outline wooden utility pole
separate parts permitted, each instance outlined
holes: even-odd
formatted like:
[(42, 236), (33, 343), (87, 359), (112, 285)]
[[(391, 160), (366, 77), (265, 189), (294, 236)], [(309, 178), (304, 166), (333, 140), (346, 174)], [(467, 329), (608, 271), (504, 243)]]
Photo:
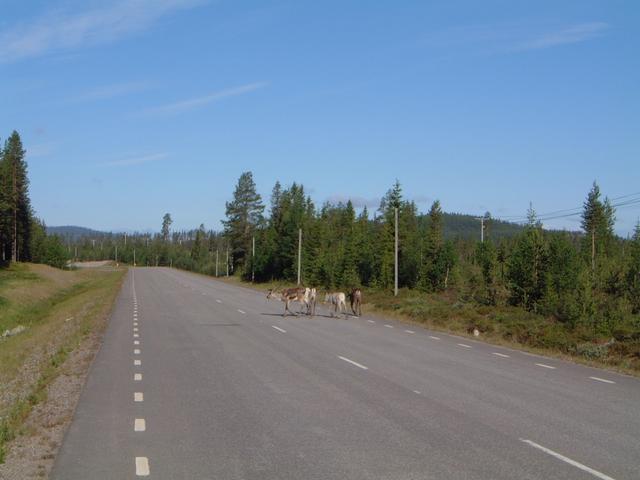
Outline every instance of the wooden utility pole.
[(395, 258), (394, 265), (394, 296), (398, 296), (398, 248), (399, 244), (398, 225), (398, 209), (397, 206), (394, 210), (395, 216), (395, 237), (394, 260)]
[(255, 236), (253, 236), (252, 239), (252, 280), (251, 278), (252, 283), (254, 282), (255, 278)]
[(592, 267), (592, 271), (595, 271), (595, 229), (596, 228), (592, 229), (591, 240), (591, 251), (592, 249), (591, 255), (592, 259), (591, 260)]
[(219, 250), (217, 249), (216, 249), (216, 256), (215, 271), (215, 275), (217, 278), (219, 274), (218, 271), (219, 254)]
[(299, 228), (299, 232), (298, 253), (298, 260), (297, 281), (298, 287), (301, 283), (301, 268), (302, 238), (302, 230), (303, 229)]
[(229, 274), (229, 248), (227, 244), (226, 255), (226, 275), (228, 278)]

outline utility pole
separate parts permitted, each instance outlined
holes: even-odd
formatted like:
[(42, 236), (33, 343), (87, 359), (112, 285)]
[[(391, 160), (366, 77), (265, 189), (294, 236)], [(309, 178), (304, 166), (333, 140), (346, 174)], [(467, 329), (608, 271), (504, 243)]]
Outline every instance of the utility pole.
[(215, 276), (218, 277), (218, 268), (219, 254), (219, 250), (217, 247), (216, 252), (216, 259)]
[(394, 210), (395, 216), (395, 248), (394, 255), (395, 259), (394, 270), (394, 296), (398, 296), (398, 246), (399, 242), (398, 229), (398, 209), (397, 206)]
[(115, 258), (116, 266), (118, 266), (118, 248), (116, 244), (115, 249)]
[(133, 252), (133, 265), (135, 268), (136, 264), (136, 251), (134, 247)]
[(303, 229), (299, 228), (299, 232), (298, 253), (298, 260), (297, 281), (298, 287), (301, 283), (301, 269), (302, 239), (302, 230)]
[(592, 271), (595, 271), (595, 228), (592, 228), (591, 241), (591, 250), (592, 250), (591, 254), (592, 260), (591, 258), (592, 267)]
[(124, 244), (126, 248), (127, 240), (127, 234), (125, 231), (124, 236)]
[(78, 246), (75, 246), (74, 253), (74, 261), (77, 261), (78, 260), (77, 247)]
[(481, 243), (485, 242), (484, 241), (484, 222), (485, 218), (484, 216), (482, 217), (476, 217), (477, 220), (480, 220), (481, 224)]
[(252, 283), (254, 283), (255, 275), (255, 236), (253, 236), (252, 239)]
[(228, 278), (229, 274), (229, 248), (227, 244), (226, 255), (226, 275)]

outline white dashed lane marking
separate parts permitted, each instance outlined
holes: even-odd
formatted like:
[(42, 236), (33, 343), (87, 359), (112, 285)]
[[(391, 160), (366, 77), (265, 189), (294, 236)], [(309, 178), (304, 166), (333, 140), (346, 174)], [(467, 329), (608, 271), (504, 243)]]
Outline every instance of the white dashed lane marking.
[(135, 338), (139, 338), (139, 334), (138, 333), (134, 333), (133, 336)]
[(411, 334), (415, 334), (415, 331), (409, 330), (404, 330), (405, 333)]
[(134, 340), (134, 345), (139, 345), (140, 343), (140, 341), (138, 340)]
[(428, 337), (434, 340), (440, 340), (440, 338), (435, 336), (430, 336)]
[(503, 358), (510, 358), (510, 356), (508, 355), (497, 352), (492, 352), (494, 356), (495, 355)]
[(417, 390), (414, 390), (412, 391), (416, 394), (421, 394), (421, 392)]
[(282, 333), (286, 333), (286, 330), (283, 329), (277, 326), (273, 325), (272, 324), (272, 328), (273, 328), (278, 331)]
[(383, 325), (387, 328), (394, 328), (394, 326), (387, 324)]
[(367, 320), (368, 323), (375, 324), (375, 321), (371, 320)]
[(338, 358), (342, 360), (355, 366), (364, 370), (368, 370), (368, 367), (342, 356), (338, 356)]
[(535, 365), (543, 368), (550, 369), (556, 369), (556, 367), (540, 363), (536, 363)]
[(456, 345), (466, 348), (472, 348), (472, 346), (460, 343), (459, 343)]
[(615, 384), (615, 382), (613, 381), (597, 377), (592, 376), (588, 377), (593, 380), (598, 381), (604, 383), (611, 384)]
[(216, 299), (216, 302), (220, 304), (222, 303), (222, 301), (218, 299)]
[(142, 379), (142, 374), (140, 373), (135, 373), (134, 376), (134, 381), (141, 381)]
[(143, 393), (141, 392), (134, 392), (134, 402), (143, 402), (144, 398)]
[(536, 443), (530, 440), (524, 439), (519, 440), (541, 451), (558, 459), (590, 474), (602, 480), (614, 480), (613, 478), (603, 473), (593, 469), (587, 466), (569, 458), (562, 455), (554, 451)]
[(141, 349), (134, 349), (134, 353), (135, 355), (139, 355), (141, 353), (140, 350)]
[(137, 457), (135, 458), (136, 468), (136, 475), (139, 476), (149, 476), (150, 472), (149, 466), (149, 462), (147, 457)]
[(146, 431), (146, 423), (145, 419), (137, 418), (136, 417), (134, 424), (134, 431), (137, 432), (142, 432)]
[(242, 314), (246, 314), (246, 312), (240, 309), (237, 310), (237, 311)]
[(141, 366), (141, 360), (134, 360), (134, 366)]

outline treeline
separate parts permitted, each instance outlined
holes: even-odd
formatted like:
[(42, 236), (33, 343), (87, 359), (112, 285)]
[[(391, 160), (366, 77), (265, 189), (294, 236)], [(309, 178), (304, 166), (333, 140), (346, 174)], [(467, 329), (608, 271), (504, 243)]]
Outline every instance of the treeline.
[(7, 266), (10, 262), (25, 261), (49, 264), (61, 268), (67, 263), (67, 251), (58, 237), (46, 235), (45, 223), (36, 218), (33, 212), (29, 196), (29, 182), (25, 152), (19, 135), (15, 130), (0, 148), (0, 266)]

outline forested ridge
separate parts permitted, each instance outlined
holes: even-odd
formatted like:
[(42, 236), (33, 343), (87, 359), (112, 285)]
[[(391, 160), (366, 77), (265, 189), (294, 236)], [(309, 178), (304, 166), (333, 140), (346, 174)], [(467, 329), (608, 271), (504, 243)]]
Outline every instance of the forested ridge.
[[(0, 243), (5, 264), (10, 260), (43, 262), (63, 267), (68, 261), (110, 259), (130, 264), (171, 266), (211, 275), (233, 275), (248, 281), (296, 284), (298, 272), (298, 243), (301, 235), (301, 283), (325, 289), (364, 288), (371, 305), (405, 314), (421, 322), (457, 331), (476, 328), (486, 335), (601, 360), (640, 369), (640, 223), (631, 238), (625, 239), (614, 234), (616, 205), (628, 205), (628, 201), (616, 203), (603, 196), (596, 181), (587, 192), (581, 212), (581, 232), (546, 231), (532, 206), (523, 226), (492, 219), (488, 213), (484, 215), (484, 241), (480, 241), (480, 221), (472, 216), (444, 213), (440, 201), (434, 201), (427, 213), (420, 213), (415, 202), (404, 198), (400, 182), (396, 181), (384, 195), (377, 210), (356, 210), (351, 202), (315, 205), (302, 184), (282, 185), (277, 181), (267, 202), (259, 196), (251, 171), (242, 174), (226, 207), (226, 217), (220, 230), (207, 230), (204, 225), (189, 231), (173, 231), (171, 213), (164, 214), (159, 234), (92, 234), (84, 237), (71, 229), (67, 238), (45, 234), (44, 223), (34, 218), (29, 201), (26, 164), (19, 136), (15, 131), (4, 144), (0, 166), (1, 196)], [(395, 211), (398, 215), (398, 282), (401, 294), (394, 298)]]

